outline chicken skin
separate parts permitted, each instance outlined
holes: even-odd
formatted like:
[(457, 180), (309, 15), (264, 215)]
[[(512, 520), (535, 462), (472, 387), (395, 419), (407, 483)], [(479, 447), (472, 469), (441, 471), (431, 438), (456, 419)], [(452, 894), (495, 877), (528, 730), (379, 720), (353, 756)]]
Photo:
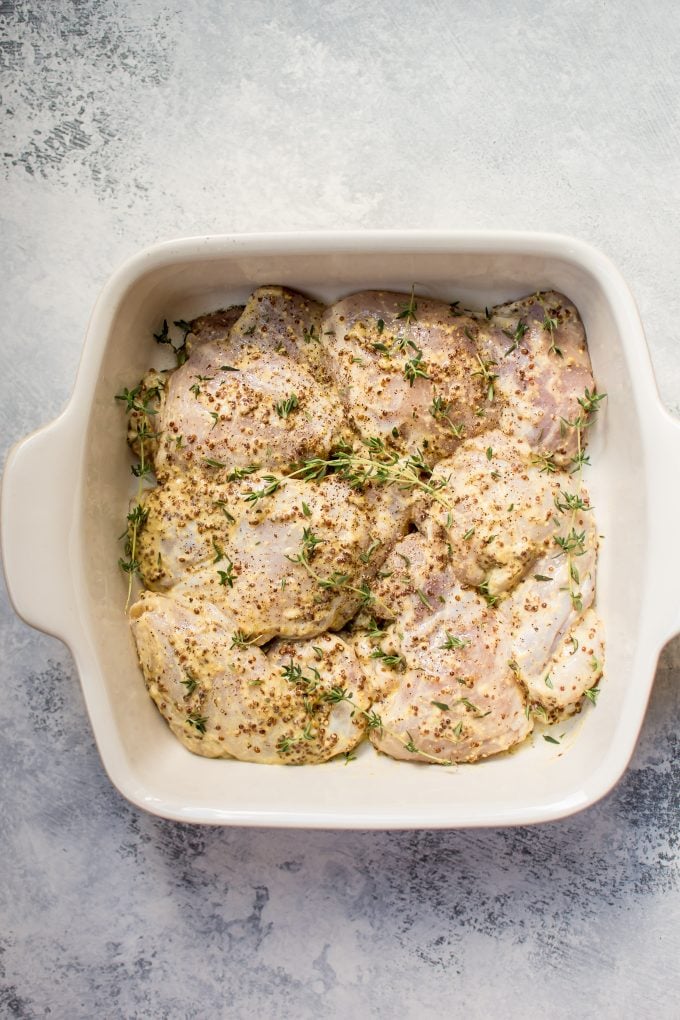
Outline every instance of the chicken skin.
[[(553, 537), (553, 550), (535, 562), (531, 574), (516, 587), (500, 610), (511, 634), (512, 658), (516, 674), (532, 701), (542, 706), (551, 718), (575, 711), (584, 693), (599, 681), (603, 656), (602, 622), (591, 608), (595, 594), (595, 573), (598, 539), (592, 510), (588, 509), (588, 494), (582, 485), (578, 498), (585, 508), (561, 513), (560, 526)], [(567, 505), (563, 491), (561, 506)]]
[(204, 603), (199, 614), (183, 599), (146, 591), (131, 609), (132, 628), (149, 694), (179, 740), (193, 752), (208, 757), (228, 757), (269, 764), (319, 763), (352, 750), (364, 736), (369, 703), (366, 681), (352, 649), (337, 635), (323, 634), (311, 642), (276, 642), (267, 654), (247, 642), (233, 619), (211, 603)]
[(526, 442), (512, 440), (498, 429), (464, 442), (452, 457), (439, 461), (431, 476), (431, 484), (446, 483), (438, 492), (441, 501), (432, 502), (421, 520), (421, 530), (428, 534), (439, 534), (450, 543), (458, 577), (463, 583), (472, 587), (484, 586), (488, 594), (495, 595), (512, 587), (542, 553), (552, 549), (557, 513), (554, 501), (560, 489), (553, 476), (540, 471)]
[(380, 582), (375, 591), (381, 605), (388, 606), (395, 620), (382, 634), (359, 636), (356, 640), (357, 653), (377, 693), (370, 722), (370, 739), (378, 749), (395, 758), (444, 764), (473, 761), (501, 751), (526, 737), (533, 727), (522, 690), (510, 666), (510, 634), (504, 622), (478, 593), (459, 585), (445, 544), (412, 533), (396, 545), (384, 568), (391, 575)]
[(198, 345), (187, 361), (171, 374), (163, 404), (154, 423), (159, 434), (155, 465), (156, 478), (162, 483), (174, 472), (210, 472), (216, 463), (235, 469), (256, 465), (270, 469), (283, 469), (313, 454), (326, 454), (346, 433), (343, 408), (333, 388), (321, 388), (308, 370), (285, 355), (264, 352), (257, 346), (246, 346), (232, 354), (219, 341)]
[(558, 293), (549, 291), (494, 308), (490, 321), (481, 321), (477, 326), (477, 341), (484, 350), (497, 376), (494, 384), (502, 403), (499, 427), (510, 436), (523, 440), (537, 453), (549, 459), (558, 467), (569, 469), (577, 452), (577, 429), (568, 426), (584, 413), (579, 401), (585, 392), (594, 392), (594, 381), (583, 325), (574, 305)]
[(164, 486), (151, 491), (145, 503), (148, 516), (137, 547), (142, 578), (149, 589), (173, 591), (198, 608), (210, 602), (232, 617), (253, 642), (263, 643), (276, 636), (291, 638), (309, 637), (340, 628), (352, 618), (365, 598), (364, 592), (399, 536), (393, 517), (379, 504), (372, 505), (333, 475), (312, 483), (289, 478), (276, 492), (255, 501), (249, 498), (268, 485), (257, 473), (232, 482), (220, 482), (192, 476), (175, 475)]
[(378, 291), (356, 294), (339, 301), (327, 310), (322, 323), (322, 338), (329, 374), (340, 394), (352, 424), (363, 437), (378, 437), (405, 453), (424, 448), (434, 460), (453, 452), (462, 438), (483, 431), (496, 418), (498, 407), (490, 398), (484, 366), (469, 328), (476, 326), (472, 318), (461, 316), (446, 303), (387, 292)]

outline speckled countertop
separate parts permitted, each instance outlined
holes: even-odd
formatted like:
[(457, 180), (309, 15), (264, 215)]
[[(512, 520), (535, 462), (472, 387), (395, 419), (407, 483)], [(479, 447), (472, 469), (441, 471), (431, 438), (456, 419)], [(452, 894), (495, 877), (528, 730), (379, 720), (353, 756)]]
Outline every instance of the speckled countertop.
[[(345, 0), (182, 0), (0, 0), (2, 131), (2, 366), (0, 410), (3, 448), (57, 414), (70, 394), (90, 306), (113, 268), (141, 246), (171, 236), (232, 231), (367, 227), (528, 228), (570, 232), (602, 248), (622, 269), (640, 305), (664, 402), (680, 414), (680, 109), (680, 14), (675, 2), (428, 0), (421, 3)], [(71, 658), (63, 646), (19, 623), (3, 594), (1, 609), (0, 1015), (14, 1017), (435, 1017), (679, 1017), (678, 794), (677, 735), (680, 641), (663, 653), (640, 744), (625, 778), (601, 804), (567, 821), (533, 829), (375, 834), (204, 829), (160, 821), (129, 806), (109, 784), (98, 759)]]

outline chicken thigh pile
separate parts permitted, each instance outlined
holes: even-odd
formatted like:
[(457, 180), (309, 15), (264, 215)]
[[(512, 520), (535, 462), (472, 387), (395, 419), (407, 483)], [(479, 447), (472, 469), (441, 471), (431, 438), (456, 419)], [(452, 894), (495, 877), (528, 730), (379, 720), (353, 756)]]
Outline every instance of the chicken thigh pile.
[[(246, 304), (178, 324), (185, 332), (174, 371), (150, 370), (136, 388), (119, 396), (128, 406), (128, 441), (139, 459), (132, 472), (158, 483), (143, 490), (128, 514), (127, 572), (144, 585), (129, 613), (147, 691), (179, 740), (198, 755), (280, 764), (318, 763), (353, 751), (364, 738), (393, 758), (443, 765), (473, 761), (506, 750), (526, 738), (537, 720), (550, 722), (579, 710), (586, 694), (593, 700), (602, 674), (603, 634), (594, 603), (597, 532), (582, 474), (588, 433), (602, 396), (595, 391), (583, 327), (575, 307), (559, 293), (545, 292), (480, 313), (411, 294), (364, 291), (327, 307), (281, 286), (256, 289)], [(157, 341), (171, 344), (166, 323)]]

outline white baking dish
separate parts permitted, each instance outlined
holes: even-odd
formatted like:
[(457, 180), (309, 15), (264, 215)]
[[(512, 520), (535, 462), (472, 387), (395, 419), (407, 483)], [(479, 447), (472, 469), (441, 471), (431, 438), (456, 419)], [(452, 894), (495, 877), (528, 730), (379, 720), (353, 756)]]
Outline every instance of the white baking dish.
[[(64, 640), (74, 654), (98, 747), (111, 780), (128, 799), (151, 812), (183, 821), (220, 824), (376, 828), (449, 827), (525, 824), (562, 817), (593, 803), (616, 783), (629, 761), (642, 721), (660, 649), (680, 628), (678, 521), (680, 517), (680, 427), (660, 406), (640, 321), (631, 294), (616, 269), (597, 251), (569, 238), (543, 234), (418, 232), (204, 237), (177, 241), (149, 248), (126, 263), (109, 281), (94, 308), (72, 399), (60, 418), (21, 441), (9, 454), (2, 490), (2, 549), (9, 590), (16, 610), (28, 623)], [(606, 674), (597, 708), (589, 705), (576, 721), (558, 729), (566, 734), (559, 747), (535, 737), (515, 752), (471, 766), (444, 769), (392, 761), (363, 746), (356, 761), (304, 767), (263, 766), (193, 757), (173, 737), (145, 692), (124, 613), (126, 581), (116, 564), (131, 478), (122, 417), (113, 395), (136, 381), (158, 352), (150, 334), (164, 318), (179, 320), (242, 299), (263, 282), (290, 285), (326, 300), (369, 286), (408, 290), (415, 281), (418, 291), (480, 307), (540, 289), (556, 288), (577, 304), (586, 326), (598, 389), (609, 394), (592, 436), (590, 484), (602, 540), (597, 598), (607, 635)]]

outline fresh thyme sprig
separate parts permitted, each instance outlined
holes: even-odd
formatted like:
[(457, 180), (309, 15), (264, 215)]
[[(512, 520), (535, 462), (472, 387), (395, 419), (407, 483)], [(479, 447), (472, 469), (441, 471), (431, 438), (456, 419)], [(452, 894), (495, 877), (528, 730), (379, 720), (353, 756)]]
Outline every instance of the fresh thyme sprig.
[(554, 497), (555, 506), (561, 512), (566, 512), (567, 510), (586, 511), (594, 509), (585, 503), (583, 499), (580, 495), (566, 492), (561, 492)]
[(479, 719), (484, 718), (491, 713), (491, 709), (484, 712), (467, 698), (463, 697), (455, 700), (451, 705), (437, 701), (432, 701), (431, 704), (444, 712), (450, 713), (456, 705), (462, 704), (468, 710), (473, 712)]
[(443, 421), (451, 431), (456, 438), (462, 439), (465, 431), (465, 425), (462, 423), (457, 425), (453, 422), (448, 413), (451, 408), (451, 402), (446, 400), (441, 396), (435, 396), (429, 409), (429, 413), (434, 419)]
[[(149, 400), (160, 395), (160, 386), (156, 386), (149, 388), (144, 387), (142, 381), (138, 385), (131, 390), (124, 388), (122, 392), (116, 395), (115, 399), (125, 403), (125, 409), (127, 414), (136, 412), (146, 417), (157, 415), (157, 409), (150, 405)], [(144, 395), (142, 400), (138, 399), (144, 389)]]
[(232, 634), (230, 649), (239, 648), (244, 648), (254, 643), (256, 636), (249, 635), (239, 629)]
[[(364, 608), (370, 605), (379, 604), (388, 610), (388, 615), (395, 616), (393, 610), (376, 597), (365, 580), (358, 587), (349, 583), (351, 575), (334, 570), (328, 577), (323, 577), (314, 570), (310, 563), (310, 547), (303, 534), (302, 551), (296, 555), (285, 557), (290, 561), (303, 567), (306, 571), (319, 585), (325, 591), (337, 591), (342, 590), (351, 592), (358, 596), (360, 607)], [(315, 546), (311, 546), (312, 554)]]
[(503, 329), (502, 331), (512, 342), (511, 344), (504, 353), (504, 357), (517, 350), (521, 342), (529, 327), (525, 321), (520, 320), (514, 331)]
[(477, 352), (475, 356), (480, 367), (478, 370), (472, 373), (473, 376), (480, 376), (486, 389), (486, 396), (489, 403), (493, 402), (495, 398), (495, 383), (499, 376), (490, 369), (498, 363), (494, 360), (489, 360), (485, 359)]
[(202, 716), (198, 713), (191, 713), (186, 720), (187, 724), (195, 728), (202, 736), (206, 731), (206, 724), (208, 720), (208, 716)]
[(353, 696), (352, 692), (340, 686), (336, 685), (331, 687), (329, 691), (324, 692), (322, 695), (322, 701), (329, 704), (338, 704), (344, 701), (350, 702)]
[(183, 331), (184, 334), (182, 339), (177, 346), (170, 336), (167, 320), (164, 319), (162, 329), (158, 334), (154, 333), (153, 336), (157, 343), (170, 346), (176, 357), (177, 367), (181, 366), (186, 362), (188, 355), (186, 347), (187, 343), (187, 338), (192, 332), (192, 328), (191, 324), (183, 320), (178, 320), (174, 322), (175, 326)]
[(309, 329), (303, 327), (303, 341), (307, 344), (314, 342), (319, 344), (321, 343), (321, 339), (313, 324)]
[[(251, 464), (244, 467), (232, 469), (227, 475), (227, 481), (230, 482), (240, 480), (254, 473), (259, 470), (260, 466), (259, 464)], [(212, 462), (214, 466), (224, 467), (225, 465), (216, 462)]]
[(403, 656), (386, 653), (379, 645), (370, 653), (370, 658), (376, 660), (380, 660), (385, 667), (398, 671), (403, 671), (406, 667), (406, 661)]
[(556, 345), (555, 334), (559, 324), (558, 320), (551, 315), (550, 311), (546, 306), (543, 295), (540, 292), (536, 294), (536, 299), (543, 310), (544, 316), (541, 325), (543, 331), (549, 333), (551, 341), (549, 352), (560, 358), (563, 358), (563, 351)]
[(220, 558), (225, 558), (227, 562), (227, 569), (225, 570), (220, 569), (217, 572), (220, 578), (219, 583), (220, 586), (226, 586), (233, 588), (236, 577), (233, 568), (233, 562), (223, 554)]
[(477, 586), (476, 590), (485, 600), (488, 606), (493, 607), (498, 604), (501, 598), (500, 594), (491, 594), (489, 587), (489, 578), (486, 578), (482, 583)]
[(298, 736), (288, 737), (280, 737), (276, 745), (276, 751), (282, 756), (287, 754), (294, 749), (295, 745), (303, 744), (315, 740), (318, 733), (312, 729), (311, 719)]
[(281, 476), (265, 475), (262, 479), (266, 484), (260, 489), (250, 491), (243, 495), (244, 500), (255, 503), (273, 494), (290, 479), (318, 480), (331, 473), (347, 481), (353, 489), (361, 490), (369, 484), (394, 485), (405, 491), (416, 489), (424, 492), (448, 509), (452, 505), (443, 493), (447, 486), (445, 479), (435, 481), (431, 479), (432, 469), (427, 463), (422, 453), (418, 450), (404, 458), (397, 452), (389, 449), (380, 437), (360, 440), (365, 450), (344, 446), (340, 447), (328, 458), (315, 457), (301, 462), (293, 471)]
[(572, 554), (579, 556), (585, 554), (585, 547), (586, 535), (585, 531), (577, 532), (573, 526), (566, 536), (555, 535), (554, 540), (563, 552)]
[(313, 675), (309, 677), (304, 676), (302, 667), (291, 658), (288, 664), (282, 668), (281, 674), (285, 680), (291, 683), (302, 687), (306, 693), (312, 693), (316, 690), (321, 679), (321, 675), (318, 669), (310, 666), (305, 668)]
[(541, 473), (551, 474), (555, 473), (558, 469), (557, 465), (554, 459), (554, 455), (550, 453), (532, 454), (531, 461), (532, 466), (538, 467)]
[(131, 467), (132, 474), (138, 479), (138, 483), (134, 506), (127, 514), (127, 525), (124, 533), (126, 557), (119, 557), (119, 566), (128, 576), (128, 584), (125, 607), (126, 613), (131, 602), (133, 578), (139, 571), (140, 563), (137, 557), (137, 550), (139, 533), (148, 520), (148, 508), (143, 505), (144, 479), (152, 474), (152, 466), (147, 457), (146, 441), (156, 438), (158, 434), (151, 428), (150, 417), (156, 414), (157, 410), (149, 405), (149, 399), (159, 395), (160, 390), (157, 386), (145, 391), (144, 396), (140, 401), (139, 397), (144, 385), (140, 383), (132, 390), (125, 389), (115, 396), (116, 400), (123, 402), (128, 416), (134, 415), (139, 419), (135, 433), (138, 451), (138, 462)]
[[(570, 513), (566, 535), (555, 535), (555, 541), (567, 558), (568, 582), (568, 591), (574, 611), (582, 612), (583, 602), (580, 590), (580, 574), (574, 560), (586, 552), (586, 531), (576, 531), (577, 515), (592, 508), (584, 502), (580, 494), (564, 492), (555, 498), (555, 506), (561, 514)], [(602, 401), (607, 394), (598, 394), (594, 388), (592, 392), (586, 388), (582, 397), (576, 398), (582, 412), (572, 421), (562, 418), (560, 427), (563, 433), (572, 428), (576, 433), (577, 452), (571, 460), (572, 467), (570, 473), (577, 476), (577, 482), (581, 485), (583, 465), (591, 463), (584, 450), (583, 443), (585, 430), (590, 427)]]
[(378, 548), (382, 545), (382, 542), (379, 538), (371, 542), (366, 550), (360, 553), (359, 556), (360, 560), (364, 563), (369, 563), (371, 558)]
[(366, 636), (372, 641), (379, 641), (388, 632), (383, 628), (381, 628), (373, 617), (370, 617), (365, 628)]
[(446, 639), (444, 643), (439, 647), (444, 650), (461, 649), (467, 647), (471, 642), (467, 639), (451, 635), (448, 631), (445, 631)]
[(431, 379), (426, 370), (427, 366), (422, 363), (422, 350), (409, 340), (408, 345), (416, 352), (411, 359), (407, 360), (404, 366), (404, 377), (409, 382), (409, 386), (412, 387), (418, 378)]
[[(417, 754), (437, 764), (450, 766), (454, 763), (448, 759), (443, 759), (428, 753), (417, 747), (411, 734), (407, 731), (408, 742), (395, 733), (391, 734), (402, 744), (409, 753), (413, 754)], [(449, 739), (445, 737), (444, 739)]]
[(583, 411), (571, 421), (562, 417), (560, 421), (560, 428), (563, 436), (569, 428), (575, 430), (577, 445), (577, 452), (571, 460), (571, 474), (580, 473), (584, 464), (590, 464), (589, 457), (585, 454), (583, 440), (586, 429), (590, 427), (599, 408), (600, 402), (605, 398), (607, 394), (598, 394), (593, 390), (592, 394), (586, 387), (583, 397), (577, 398), (577, 402)]
[(264, 475), (263, 479), (267, 484), (258, 490), (253, 490), (247, 493), (243, 496), (244, 500), (251, 503), (256, 504), (262, 499), (274, 494), (286, 480), (286, 476), (282, 477), (278, 477), (273, 475)]
[(407, 303), (399, 312), (396, 317), (397, 319), (402, 320), (402, 319), (407, 323), (417, 320), (417, 314), (416, 314), (418, 306), (415, 300), (415, 285), (412, 285), (410, 297)]
[(363, 711), (362, 713), (366, 720), (366, 727), (368, 731), (375, 730), (382, 734), (383, 728), (383, 724), (381, 716), (373, 710)]
[(299, 403), (298, 398), (295, 392), (291, 392), (291, 393), (286, 400), (275, 403), (274, 406), (276, 412), (279, 417), (285, 419), (295, 410), (299, 407)]
[(185, 673), (186, 679), (179, 682), (185, 687), (187, 692), (184, 698), (189, 698), (194, 693), (198, 686), (198, 682), (194, 676), (187, 671)]
[(554, 334), (558, 324), (556, 320), (546, 312), (542, 324), (542, 330), (549, 332), (551, 339), (551, 345), (549, 349), (549, 353), (552, 353), (561, 358), (563, 358), (563, 353), (556, 343)]
[(303, 528), (303, 536), (302, 540), (303, 552), (306, 557), (311, 560), (315, 553), (318, 545), (323, 544), (324, 540), (319, 538), (313, 532), (311, 527)]

